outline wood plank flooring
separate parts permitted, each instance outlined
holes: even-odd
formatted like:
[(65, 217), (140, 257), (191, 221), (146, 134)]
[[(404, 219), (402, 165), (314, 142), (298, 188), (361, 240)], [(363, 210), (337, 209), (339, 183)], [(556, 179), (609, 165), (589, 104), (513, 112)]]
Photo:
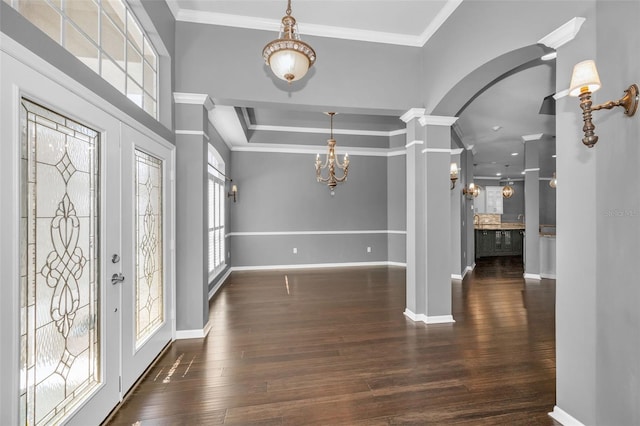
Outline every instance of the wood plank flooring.
[(403, 315), (405, 304), (405, 269), (386, 267), (248, 272), (234, 272), (211, 302), (210, 320), (212, 328), (207, 338), (175, 341), (107, 424), (112, 425), (530, 425), (558, 425), (547, 414), (555, 404), (555, 280), (527, 283), (522, 278), (522, 262), (515, 257), (479, 259), (476, 270), (461, 282), (453, 282), (453, 314), (456, 324), (427, 325), (413, 322)]

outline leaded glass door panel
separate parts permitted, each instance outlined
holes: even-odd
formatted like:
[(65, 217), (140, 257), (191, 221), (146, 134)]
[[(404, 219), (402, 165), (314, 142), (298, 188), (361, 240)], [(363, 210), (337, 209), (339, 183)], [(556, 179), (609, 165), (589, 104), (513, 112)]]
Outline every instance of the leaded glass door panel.
[(94, 108), (83, 110), (84, 121), (60, 112), (68, 107), (71, 95), (65, 94), (66, 100), (58, 102), (58, 107), (22, 94), (16, 103), (19, 113), (20, 178), (19, 229), (20, 272), (19, 283), (19, 424), (31, 425), (99, 423), (120, 398), (118, 356), (120, 351), (118, 302), (118, 290), (112, 288), (106, 279), (109, 267), (104, 262), (104, 252), (115, 249), (120, 245), (119, 228), (114, 219), (119, 208), (119, 193), (106, 189), (105, 182), (109, 176), (119, 175), (118, 164), (108, 159), (117, 157), (118, 144), (113, 144), (110, 134), (118, 129), (118, 123), (111, 117)]
[(171, 223), (167, 218), (171, 208), (170, 199), (171, 152), (169, 148), (130, 127), (122, 125), (122, 146), (123, 166), (122, 183), (123, 205), (123, 269), (126, 277), (132, 277), (122, 285), (123, 299), (123, 388), (128, 389), (171, 339), (172, 333), (170, 317), (172, 310), (171, 296), (168, 285), (170, 281), (171, 265), (167, 242), (170, 241)]

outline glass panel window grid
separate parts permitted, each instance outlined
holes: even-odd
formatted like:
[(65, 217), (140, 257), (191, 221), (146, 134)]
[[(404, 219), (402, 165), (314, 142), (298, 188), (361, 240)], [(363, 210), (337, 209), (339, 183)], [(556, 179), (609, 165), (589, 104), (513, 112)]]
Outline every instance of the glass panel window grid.
[(157, 119), (157, 84), (158, 78), (157, 55), (150, 41), (124, 0), (3, 0), (11, 5), (26, 18), (117, 89), (153, 117)]
[(162, 213), (163, 204), (162, 199), (163, 194), (162, 173), (163, 164), (162, 160), (135, 149), (135, 160), (136, 176), (135, 180), (136, 196), (136, 285), (136, 347), (138, 347), (164, 323), (163, 284), (163, 251), (162, 232), (163, 228)]
[(211, 165), (209, 165), (208, 192), (208, 219), (209, 225), (208, 236), (209, 260), (209, 275), (215, 275), (225, 267), (225, 228), (224, 224), (225, 213), (224, 206), (226, 197), (225, 194), (224, 177)]
[(99, 154), (99, 134), (90, 128), (22, 98), (21, 212), (20, 229), (21, 236), (20, 323), (20, 402), (21, 424), (37, 425), (61, 423), (71, 409), (86, 399), (101, 382), (99, 326), (100, 311), (99, 298)]

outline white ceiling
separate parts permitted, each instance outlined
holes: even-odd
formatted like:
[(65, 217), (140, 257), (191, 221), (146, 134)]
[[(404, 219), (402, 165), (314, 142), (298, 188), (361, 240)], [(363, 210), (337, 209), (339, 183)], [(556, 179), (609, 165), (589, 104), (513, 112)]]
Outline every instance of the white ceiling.
[[(497, 178), (496, 174), (508, 171), (509, 177), (518, 177), (524, 168), (524, 153), (523, 136), (541, 134), (541, 177), (550, 177), (555, 168), (555, 159), (550, 156), (555, 153), (555, 116), (539, 113), (544, 99), (555, 90), (555, 63), (551, 60), (510, 75), (495, 83), (480, 94), (461, 112), (455, 127), (465, 146), (473, 146), (476, 176)], [(422, 46), (463, 1), (461, 0), (292, 0), (292, 15), (297, 19), (302, 36), (310, 35), (413, 46)], [(286, 0), (166, 0), (177, 20), (272, 31), (277, 32), (287, 4)], [(281, 109), (248, 108), (239, 117), (250, 118), (250, 122), (244, 124), (253, 128), (297, 132), (306, 127), (309, 133), (317, 133), (319, 129), (328, 127), (328, 118), (320, 112), (304, 112)], [(405, 126), (397, 117), (371, 116), (345, 114), (336, 117), (336, 129), (343, 129), (348, 136), (350, 129), (357, 134), (385, 131), (393, 133)], [(320, 145), (327, 135), (314, 135)], [(244, 139), (246, 144), (246, 135), (236, 138), (229, 136), (232, 140)]]

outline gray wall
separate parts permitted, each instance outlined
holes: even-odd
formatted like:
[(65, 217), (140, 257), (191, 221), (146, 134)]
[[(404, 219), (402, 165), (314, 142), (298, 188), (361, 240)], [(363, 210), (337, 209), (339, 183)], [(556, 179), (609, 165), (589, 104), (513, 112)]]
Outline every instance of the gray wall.
[(539, 223), (542, 225), (556, 225), (556, 189), (551, 188), (549, 185), (549, 180), (539, 180), (539, 210), (540, 218)]
[(410, 108), (420, 104), (419, 78), (420, 58), (418, 48), (308, 36), (303, 36), (304, 40), (311, 44), (318, 54), (317, 63), (309, 70), (309, 77), (291, 85), (274, 77), (261, 58), (261, 47), (278, 36), (276, 32), (239, 29), (228, 27), (178, 22), (176, 30), (176, 90), (182, 92), (208, 93), (216, 103), (224, 103), (233, 100), (235, 105), (250, 104), (279, 103), (297, 107), (325, 105), (336, 111), (371, 109), (390, 112), (399, 116)]
[[(315, 156), (309, 154), (265, 153), (233, 151), (231, 161), (234, 179), (240, 190), (239, 202), (232, 206), (230, 225), (232, 254), (231, 262), (234, 267), (320, 263), (374, 262), (387, 261), (387, 157), (352, 156), (347, 183), (339, 184), (332, 197), (326, 184), (316, 183), (314, 165)], [(296, 235), (233, 235), (237, 233), (288, 232)], [(309, 235), (308, 231), (329, 231), (337, 233), (329, 235)], [(342, 231), (380, 231), (379, 233), (349, 234)], [(341, 159), (343, 154), (338, 141), (337, 153)], [(293, 248), (297, 248), (299, 253), (293, 254)], [(371, 253), (367, 253), (366, 248), (371, 246)]]
[[(637, 277), (640, 254), (640, 197), (636, 194), (640, 183), (640, 117), (638, 113), (632, 118), (627, 118), (619, 107), (613, 111), (599, 111), (594, 114), (595, 133), (601, 138), (594, 149), (596, 158), (596, 208), (590, 215), (595, 216), (596, 238), (595, 254), (597, 282), (595, 294), (597, 323), (595, 329), (588, 329), (596, 338), (596, 424), (640, 424), (640, 332), (640, 288)], [(640, 1), (604, 1), (596, 2), (596, 61), (602, 83), (602, 89), (594, 94), (594, 100), (599, 103), (619, 99), (629, 84), (640, 83), (640, 62), (637, 55), (640, 50), (640, 32), (627, 30), (619, 22), (630, 19), (637, 23), (640, 13)], [(576, 214), (585, 214), (581, 207)], [(573, 186), (567, 190), (578, 190)]]
[[(387, 165), (387, 229), (390, 231), (406, 231), (406, 155), (396, 155), (388, 158)], [(388, 248), (388, 260), (391, 262), (402, 263), (406, 263), (406, 234), (390, 233), (387, 240)]]

